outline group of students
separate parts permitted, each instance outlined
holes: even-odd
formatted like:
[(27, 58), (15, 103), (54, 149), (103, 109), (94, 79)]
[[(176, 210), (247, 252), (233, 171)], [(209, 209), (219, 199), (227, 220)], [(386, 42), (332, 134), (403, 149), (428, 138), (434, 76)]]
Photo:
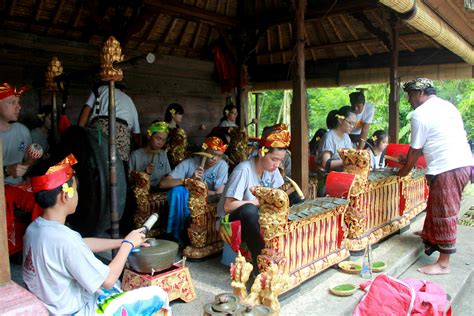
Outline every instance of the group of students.
[[(349, 95), (351, 106), (344, 106), (337, 110), (330, 111), (326, 119), (326, 123), (328, 130), (324, 129), (318, 129), (309, 144), (310, 148), (310, 153), (316, 157), (317, 164), (323, 175), (333, 171), (341, 171), (343, 167), (343, 163), (338, 153), (338, 149), (345, 148), (368, 149), (371, 157), (370, 165), (372, 169), (379, 169), (385, 166), (384, 154), (389, 141), (388, 134), (383, 130), (378, 130), (374, 132), (370, 138), (367, 137), (375, 112), (374, 106), (366, 101), (363, 92), (354, 92)], [(325, 196), (324, 183), (324, 176), (322, 176), (318, 196)]]
[[(71, 167), (76, 161), (72, 155), (57, 164), (49, 167), (45, 161), (37, 164), (30, 173), (32, 190), (36, 201), (43, 209), (43, 214), (27, 228), (23, 253), (23, 277), (29, 289), (44, 302), (51, 314), (65, 314), (86, 315), (118, 313), (122, 315), (133, 314), (152, 314), (161, 308), (169, 309), (169, 303), (165, 292), (155, 286), (125, 293), (121, 292), (116, 282), (124, 267), (128, 255), (133, 248), (147, 246), (144, 232), (140, 229), (134, 230), (123, 239), (116, 240), (91, 238), (83, 238), (65, 225), (67, 215), (75, 212), (79, 196), (77, 180)], [(222, 157), (227, 148), (228, 139), (210, 133), (203, 143), (203, 150), (212, 156), (201, 169), (199, 157), (188, 158), (172, 169), (163, 150), (170, 128), (178, 128), (183, 112), (171, 107), (165, 114), (172, 119), (168, 122), (154, 122), (147, 129), (148, 144), (143, 148), (132, 152), (129, 163), (132, 170), (145, 171), (153, 176), (155, 185), (160, 189), (175, 188), (183, 189), (184, 179), (190, 177), (201, 179), (206, 183), (211, 193), (221, 193), (217, 209), (216, 225), (224, 228), (235, 221), (241, 221), (241, 240), (246, 243), (254, 263), (264, 247), (258, 219), (259, 203), (250, 190), (253, 186), (280, 187), (284, 181), (279, 169), (286, 156), (291, 139), (287, 126), (281, 123), (264, 129), (255, 154), (236, 166), (228, 177), (228, 165)], [(338, 168), (342, 165), (337, 154), (337, 148), (354, 146), (349, 136), (355, 127), (360, 126), (361, 132), (356, 147), (365, 146), (368, 128), (364, 128), (372, 119), (359, 119), (357, 104), (330, 113), (328, 120), (329, 131), (323, 135), (318, 146), (318, 154), (321, 160), (321, 165), (330, 170)], [(10, 87), (0, 91), (0, 125), (3, 137), (16, 125), (8, 123), (17, 120), (20, 108), (18, 91)], [(446, 240), (442, 244), (433, 233), (435, 224), (429, 223), (422, 236), (432, 250), (445, 251)], [(93, 253), (117, 248), (118, 253), (107, 266), (96, 259)], [(419, 98), (421, 103), (435, 100), (431, 95), (422, 100), (425, 91), (416, 85), (407, 87), (411, 99)], [(374, 134), (372, 147), (380, 152), (387, 140), (384, 135)], [(233, 109), (224, 109), (224, 124), (235, 123)], [(417, 153), (409, 153), (407, 167), (399, 172), (401, 176), (412, 166)], [(7, 165), (7, 175), (20, 175), (20, 169), (13, 165)], [(467, 169), (463, 170), (463, 180), (459, 187), (461, 193), (466, 181)], [(436, 268), (446, 270), (446, 260), (440, 260)], [(425, 148), (427, 143), (419, 141), (421, 147), (415, 144), (412, 148)], [(472, 164), (471, 159), (465, 159), (459, 166)], [(179, 222), (184, 214), (178, 214), (173, 217)], [(24, 151), (24, 142), (16, 151)], [(228, 236), (232, 240), (238, 236)], [(301, 201), (289, 199), (297, 203)]]

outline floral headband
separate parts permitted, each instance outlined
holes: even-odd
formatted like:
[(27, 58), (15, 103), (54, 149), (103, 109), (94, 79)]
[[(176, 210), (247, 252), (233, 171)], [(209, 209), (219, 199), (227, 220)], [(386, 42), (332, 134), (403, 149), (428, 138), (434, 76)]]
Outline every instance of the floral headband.
[(338, 114), (336, 114), (335, 117), (339, 119), (343, 119), (343, 121), (346, 117), (342, 115)]
[(202, 146), (203, 151), (204, 150), (208, 149), (216, 151), (225, 152), (228, 146), (229, 145), (224, 144), (223, 140), (218, 137), (214, 136), (212, 136), (206, 138)]
[(147, 136), (150, 137), (155, 133), (169, 133), (168, 124), (169, 123), (163, 122), (156, 122), (152, 124), (147, 128)]
[(16, 89), (16, 87), (13, 87), (8, 84), (8, 83), (4, 83), (0, 85), (0, 100), (4, 99), (10, 96), (14, 95), (19, 97), (21, 94), (27, 90), (27, 86), (26, 85), (21, 87), (20, 89)]

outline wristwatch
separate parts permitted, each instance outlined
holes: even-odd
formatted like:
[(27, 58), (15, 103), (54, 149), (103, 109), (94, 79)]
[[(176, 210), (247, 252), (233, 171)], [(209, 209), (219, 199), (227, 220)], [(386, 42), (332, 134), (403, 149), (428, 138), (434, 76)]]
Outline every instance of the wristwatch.
[(9, 166), (4, 166), (3, 169), (4, 177), (8, 176), (9, 175), (8, 172), (7, 167)]

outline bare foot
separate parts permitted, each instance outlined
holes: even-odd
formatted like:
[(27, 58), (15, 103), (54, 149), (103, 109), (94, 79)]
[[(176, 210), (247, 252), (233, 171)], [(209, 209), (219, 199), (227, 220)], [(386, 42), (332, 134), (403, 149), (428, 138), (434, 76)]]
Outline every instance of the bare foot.
[(413, 234), (417, 236), (421, 236), (422, 232), (420, 229), (419, 231), (415, 231)]
[(418, 272), (429, 275), (437, 275), (448, 274), (450, 273), (450, 269), (449, 266), (443, 266), (436, 262), (436, 263), (422, 267), (422, 268), (417, 269)]

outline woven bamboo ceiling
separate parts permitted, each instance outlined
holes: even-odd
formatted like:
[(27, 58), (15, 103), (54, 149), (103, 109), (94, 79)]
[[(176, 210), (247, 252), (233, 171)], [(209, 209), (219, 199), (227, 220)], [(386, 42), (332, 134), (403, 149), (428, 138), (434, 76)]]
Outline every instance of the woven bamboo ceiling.
[[(213, 59), (209, 49), (220, 38), (226, 38), (238, 46), (245, 46), (247, 51), (243, 50), (257, 65), (288, 64), (293, 57), (292, 1), (287, 0), (99, 0), (4, 0), (0, 4), (2, 29), (11, 30), (58, 38), (100, 46), (109, 35), (114, 34), (121, 42), (126, 52), (149, 52), (208, 60)], [(374, 0), (308, 0), (305, 26), (307, 37), (305, 56), (308, 61), (339, 59), (354, 59), (387, 53), (389, 49), (389, 19), (391, 11)], [(474, 14), (463, 8), (463, 0), (425, 0), (424, 3), (433, 9), (472, 45), (474, 38)], [(415, 52), (426, 49), (441, 49), (440, 44), (404, 23), (399, 23), (399, 48), (401, 52)]]

